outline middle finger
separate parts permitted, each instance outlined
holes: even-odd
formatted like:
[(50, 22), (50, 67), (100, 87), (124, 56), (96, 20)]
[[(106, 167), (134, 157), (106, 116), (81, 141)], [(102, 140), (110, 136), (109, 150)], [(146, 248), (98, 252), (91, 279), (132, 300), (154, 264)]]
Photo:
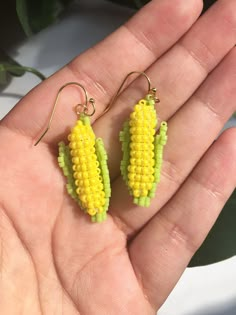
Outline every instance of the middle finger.
[(121, 177), (115, 181), (112, 188), (113, 192), (110, 212), (124, 224), (123, 228), (127, 234), (133, 233), (145, 224), (156, 213), (167, 203), (180, 187), (195, 166), (218, 135), (224, 124), (236, 109), (235, 101), (236, 93), (235, 85), (236, 63), (236, 47), (231, 52), (213, 72), (205, 82), (184, 106), (169, 120), (168, 141), (166, 148), (165, 148), (161, 182), (158, 187), (156, 196), (148, 209), (144, 209), (133, 204), (131, 199)]
[[(236, 4), (234, 0), (220, 0), (200, 18), (185, 36), (169, 51), (148, 69), (147, 74), (158, 88), (160, 92), (161, 103), (158, 107), (158, 115), (161, 120), (168, 120), (188, 99), (216, 66), (235, 44), (236, 26), (236, 19), (232, 12), (236, 12)], [(112, 180), (117, 177), (119, 173), (119, 166), (121, 158), (121, 147), (119, 141), (119, 132), (122, 128), (122, 124), (126, 120), (130, 110), (137, 100), (143, 97), (146, 89), (146, 83), (143, 78), (137, 80), (121, 94), (115, 106), (112, 106), (109, 112), (96, 121), (93, 126), (96, 134), (103, 139), (109, 155), (109, 167)], [(228, 21), (226, 24), (226, 16)]]

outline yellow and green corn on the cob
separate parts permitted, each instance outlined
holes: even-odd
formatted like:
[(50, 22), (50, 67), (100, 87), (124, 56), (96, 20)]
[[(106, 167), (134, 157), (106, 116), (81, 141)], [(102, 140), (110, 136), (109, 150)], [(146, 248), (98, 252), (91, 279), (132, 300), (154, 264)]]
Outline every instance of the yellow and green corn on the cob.
[(155, 197), (155, 193), (157, 184), (160, 180), (160, 174), (162, 162), (163, 151), (163, 147), (166, 143), (167, 139), (167, 123), (162, 121), (159, 135), (156, 135), (157, 117), (155, 107), (155, 100), (154, 95), (148, 94), (145, 99), (140, 100), (139, 103), (134, 106), (134, 111), (131, 113), (129, 121), (124, 124), (124, 128), (120, 135), (120, 141), (122, 142), (123, 158), (121, 162), (121, 173), (129, 188), (131, 194), (134, 198), (135, 203), (141, 206), (149, 206), (151, 198)]
[(105, 220), (106, 216), (106, 211), (108, 210), (110, 194), (111, 194), (109, 175), (107, 164), (107, 155), (105, 151), (103, 143), (101, 139), (96, 139), (95, 135), (91, 127), (89, 118), (83, 114), (72, 129), (68, 137), (69, 142), (69, 146), (65, 146), (63, 142), (59, 143), (59, 164), (68, 180), (67, 188), (68, 192), (79, 204), (84, 211), (90, 215), (93, 221), (99, 222)]

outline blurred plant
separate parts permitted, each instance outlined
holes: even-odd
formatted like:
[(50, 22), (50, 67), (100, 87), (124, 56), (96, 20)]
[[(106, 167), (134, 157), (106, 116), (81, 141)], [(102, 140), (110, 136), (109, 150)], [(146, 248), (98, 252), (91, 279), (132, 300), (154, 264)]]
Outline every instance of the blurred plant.
[(24, 0), (16, 0), (16, 9), (18, 17), (26, 35), (30, 36), (31, 35), (38, 32), (56, 21), (60, 13), (64, 10), (66, 6), (72, 2), (72, 0), (42, 0), (38, 1)]
[[(190, 263), (190, 266), (196, 266), (210, 264), (236, 255), (236, 235), (235, 231), (236, 213), (236, 189), (224, 208), (216, 223), (203, 244)], [(55, 22), (63, 11), (73, 0), (40, 0), (36, 1), (26, 0), (16, 0), (16, 9), (18, 18), (26, 35), (29, 36), (40, 31), (51, 24)], [(32, 68), (22, 66), (0, 50), (0, 86), (4, 86), (8, 84), (12, 76), (22, 77), (26, 72), (30, 72), (36, 75), (41, 79), (45, 79), (44, 75)], [(150, 1), (148, 0), (108, 0), (116, 3), (138, 9)], [(204, 0), (204, 10), (205, 10), (217, 0)]]
[[(25, 33), (29, 36), (33, 34), (38, 32), (49, 25), (56, 21), (61, 12), (74, 0), (42, 0), (38, 1), (24, 0), (16, 0), (16, 9), (19, 20), (23, 28)], [(108, 0), (116, 3), (138, 9), (146, 4), (151, 0)], [(204, 10), (206, 10), (210, 5), (217, 0), (204, 0)]]
[(44, 80), (45, 76), (37, 70), (33, 68), (29, 67), (23, 66), (18, 63), (10, 57), (3, 51), (0, 48), (0, 86), (6, 86), (11, 80), (12, 76), (19, 77), (23, 76), (26, 72), (30, 72), (38, 77), (42, 80)]
[[(40, 0), (36, 1), (26, 0), (15, 0), (15, 3), (17, 15), (24, 32), (28, 37), (40, 31), (56, 21), (65, 8), (76, 0)], [(35, 69), (28, 67), (22, 66), (18, 63), (5, 54), (4, 52), (0, 51), (0, 86), (6, 86), (10, 81), (12, 76), (23, 76), (26, 72), (30, 72), (36, 75), (43, 80), (44, 76), (39, 72)], [(116, 3), (138, 9), (150, 1), (151, 0), (108, 0)], [(205, 0), (205, 9), (212, 4), (215, 0)]]
[[(56, 21), (59, 15), (72, 0), (42, 0), (38, 1), (24, 0), (16, 0), (16, 10), (18, 18), (24, 31), (27, 36), (30, 36), (40, 31)], [(3, 51), (0, 50), (0, 86), (6, 86), (10, 82), (12, 77), (19, 77), (23, 76), (26, 72), (30, 72), (35, 75), (39, 77), (41, 80), (45, 79), (44, 75), (36, 69), (29, 67), (23, 66), (16, 62)]]

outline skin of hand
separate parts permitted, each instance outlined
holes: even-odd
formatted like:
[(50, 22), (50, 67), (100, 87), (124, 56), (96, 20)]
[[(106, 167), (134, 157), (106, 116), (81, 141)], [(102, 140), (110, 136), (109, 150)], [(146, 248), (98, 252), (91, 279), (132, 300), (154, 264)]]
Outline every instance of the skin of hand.
[[(5, 315), (20, 314), (115, 315), (119, 314), (154, 315), (164, 302), (188, 264), (192, 256), (202, 243), (236, 185), (236, 131), (233, 127), (217, 137), (224, 124), (235, 110), (236, 88), (235, 82), (236, 72), (236, 0), (220, 0), (199, 19), (202, 6), (201, 0), (157, 0), (149, 3), (130, 20), (107, 38), (78, 57), (26, 95), (0, 123), (1, 154), (0, 159), (1, 176), (0, 201), (0, 313)], [(65, 188), (65, 179), (57, 164), (57, 142), (66, 139), (70, 128), (77, 118), (72, 108), (83, 96), (80, 90), (74, 87), (69, 87), (63, 91), (50, 131), (38, 146), (33, 146), (35, 140), (46, 125), (58, 89), (68, 81), (77, 81), (84, 85), (90, 96), (96, 99), (97, 113), (91, 118), (96, 135), (103, 138), (109, 157), (109, 165), (112, 184), (112, 194), (108, 220), (100, 224), (92, 224), (68, 195)], [(162, 176), (156, 195), (149, 208), (141, 208), (134, 205), (120, 176), (119, 169), (121, 150), (118, 136), (123, 123), (127, 118), (135, 102), (146, 94), (146, 83), (143, 77), (131, 77), (125, 89), (110, 110), (96, 121), (115, 93), (127, 73), (135, 70), (145, 71), (151, 79), (153, 86), (158, 88), (161, 103), (156, 106), (160, 120), (168, 120), (168, 142), (165, 148)]]

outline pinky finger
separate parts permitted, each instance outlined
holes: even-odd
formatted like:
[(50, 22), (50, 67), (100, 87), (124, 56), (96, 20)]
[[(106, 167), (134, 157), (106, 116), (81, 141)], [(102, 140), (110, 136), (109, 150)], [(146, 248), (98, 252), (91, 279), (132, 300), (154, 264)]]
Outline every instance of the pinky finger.
[(224, 132), (212, 146), (208, 151), (176, 194), (146, 226), (133, 241), (130, 245), (130, 256), (135, 271), (142, 284), (145, 293), (153, 307), (157, 309), (160, 307), (171, 291), (188, 264), (191, 258), (204, 240), (217, 218), (224, 205), (234, 189), (236, 184), (236, 128), (232, 128)]

